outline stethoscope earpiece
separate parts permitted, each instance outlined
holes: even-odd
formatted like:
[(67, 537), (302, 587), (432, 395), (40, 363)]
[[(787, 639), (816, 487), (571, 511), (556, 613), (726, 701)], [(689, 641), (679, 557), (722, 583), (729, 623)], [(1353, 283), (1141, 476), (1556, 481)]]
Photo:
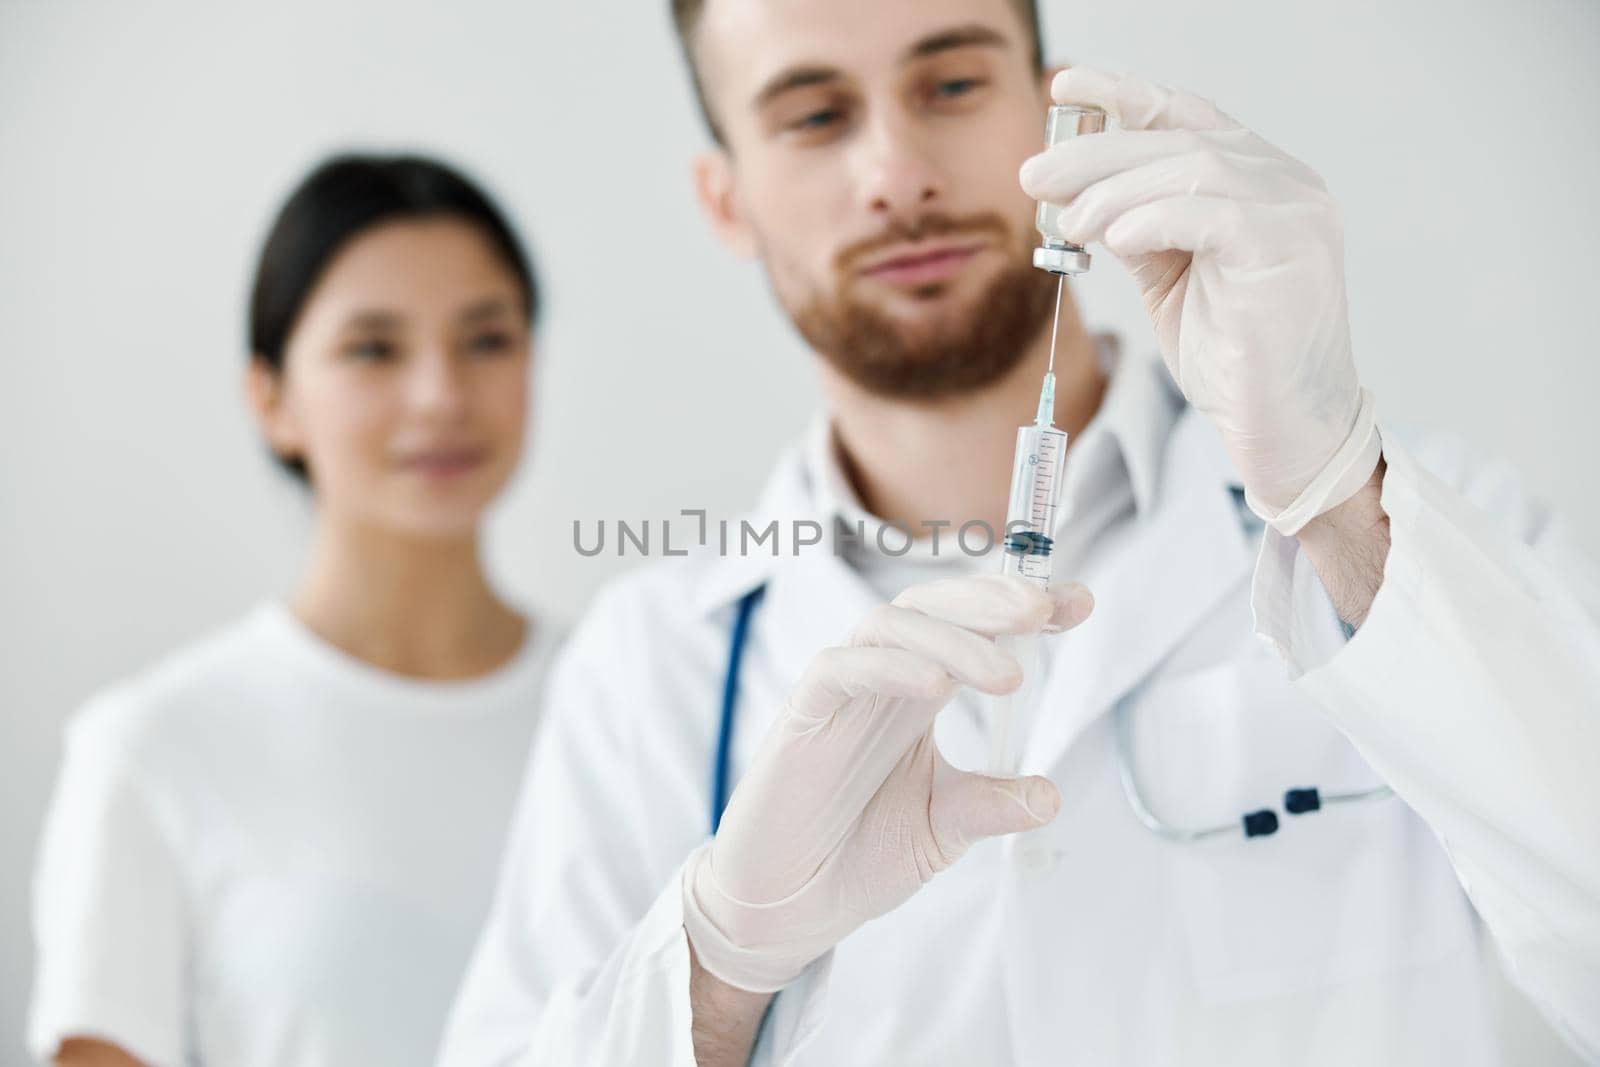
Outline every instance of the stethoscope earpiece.
[(1277, 831), (1279, 823), (1276, 813), (1270, 809), (1263, 809), (1258, 811), (1246, 813), (1242, 818), (1244, 836), (1248, 838), (1271, 835)]
[(1321, 808), (1321, 800), (1319, 791), (1315, 788), (1298, 788), (1288, 790), (1284, 797), (1284, 809), (1292, 815), (1314, 812)]

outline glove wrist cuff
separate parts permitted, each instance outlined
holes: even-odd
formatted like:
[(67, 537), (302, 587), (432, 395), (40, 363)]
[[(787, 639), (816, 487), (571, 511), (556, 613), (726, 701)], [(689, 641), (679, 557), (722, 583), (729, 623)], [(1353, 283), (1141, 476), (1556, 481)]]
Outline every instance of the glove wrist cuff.
[(833, 946), (824, 937), (798, 937), (760, 945), (758, 937), (741, 936), (755, 931), (747, 928), (770, 928), (778, 918), (772, 908), (746, 904), (730, 897), (717, 886), (710, 862), (710, 841), (693, 852), (684, 867), (682, 886), (684, 927), (701, 965), (714, 976), (733, 987), (756, 993), (776, 993), (796, 980), (808, 964)]
[(1341, 446), (1295, 500), (1279, 511), (1264, 504), (1247, 486), (1245, 494), (1246, 503), (1257, 516), (1284, 536), (1294, 536), (1311, 521), (1348, 500), (1369, 480), (1381, 457), (1382, 443), (1376, 422), (1375, 399), (1370, 391), (1362, 389), (1360, 405), (1352, 428)]

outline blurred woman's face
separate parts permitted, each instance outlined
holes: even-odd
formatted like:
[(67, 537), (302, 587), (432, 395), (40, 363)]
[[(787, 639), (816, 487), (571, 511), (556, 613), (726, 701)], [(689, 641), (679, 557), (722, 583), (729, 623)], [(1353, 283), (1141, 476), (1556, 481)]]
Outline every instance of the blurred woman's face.
[(527, 316), (514, 274), (474, 225), (456, 219), (396, 221), (366, 230), (336, 255), (309, 297), (287, 345), (271, 435), (278, 450), (302, 457), (309, 468), (318, 504), (326, 515), (412, 535), (449, 537), (469, 534), (514, 471), (523, 443), (531, 344)]

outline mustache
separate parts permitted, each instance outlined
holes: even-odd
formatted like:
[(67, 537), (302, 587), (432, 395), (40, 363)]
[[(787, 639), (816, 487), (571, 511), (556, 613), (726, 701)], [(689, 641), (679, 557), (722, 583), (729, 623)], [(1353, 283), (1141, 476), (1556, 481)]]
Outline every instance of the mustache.
[(886, 248), (899, 244), (948, 235), (989, 235), (1005, 243), (1010, 238), (1011, 228), (1002, 216), (993, 212), (958, 218), (942, 214), (924, 214), (911, 221), (896, 219), (877, 235), (853, 243), (840, 251), (835, 258), (835, 269), (842, 274), (854, 273), (854, 267), (863, 260)]

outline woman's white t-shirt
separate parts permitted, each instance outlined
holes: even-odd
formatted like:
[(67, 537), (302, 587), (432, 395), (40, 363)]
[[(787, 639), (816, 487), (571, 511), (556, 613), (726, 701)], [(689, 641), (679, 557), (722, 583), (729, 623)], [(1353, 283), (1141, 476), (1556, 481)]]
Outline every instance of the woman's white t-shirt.
[(447, 683), (407, 679), (372, 667), (323, 642), (280, 603), (268, 603), (201, 643), (92, 699), (68, 726), (65, 759), (45, 827), (35, 885), (36, 978), (28, 1039), (33, 1055), (48, 1060), (66, 1036), (91, 1036), (116, 1043), (152, 1067), (280, 1065), (429, 1064), (487, 906), (538, 712), (541, 685), (555, 642), (535, 628), (513, 659), (487, 676)]

